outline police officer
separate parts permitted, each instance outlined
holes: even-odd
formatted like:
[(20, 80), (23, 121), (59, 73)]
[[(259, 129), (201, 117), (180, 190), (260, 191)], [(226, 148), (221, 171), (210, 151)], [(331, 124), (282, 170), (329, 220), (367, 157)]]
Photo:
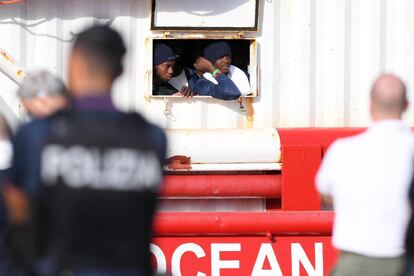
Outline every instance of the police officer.
[[(122, 72), (122, 58), (126, 51), (119, 34), (107, 26), (95, 26), (80, 33), (74, 43), (69, 62), (69, 89), (74, 100), (70, 111), (54, 115), (48, 119), (35, 120), (25, 125), (19, 130), (13, 143), (15, 158), (13, 162), (12, 184), (5, 192), (12, 223), (29, 226), (28, 235), (32, 236), (34, 270), (39, 275), (55, 275), (67, 270), (73, 275), (151, 275), (149, 247), (152, 221), (156, 205), (156, 196), (162, 181), (162, 167), (166, 149), (166, 139), (163, 131), (137, 114), (127, 114), (116, 111), (109, 97), (113, 82)], [(36, 162), (29, 162), (28, 153)]]

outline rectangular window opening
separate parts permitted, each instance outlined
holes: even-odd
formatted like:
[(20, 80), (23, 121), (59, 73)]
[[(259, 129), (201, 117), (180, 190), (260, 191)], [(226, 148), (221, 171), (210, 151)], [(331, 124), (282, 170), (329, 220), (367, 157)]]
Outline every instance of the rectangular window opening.
[[(188, 86), (194, 89), (195, 97), (212, 97), (205, 90), (199, 91), (195, 91), (200, 87), (197, 83), (198, 78), (204, 78), (209, 80), (218, 84), (209, 72), (204, 72), (196, 69), (195, 63), (199, 56), (212, 60), (216, 58), (215, 53), (219, 55), (223, 49), (227, 49), (227, 45), (230, 47), (231, 55), (230, 67), (225, 75), (231, 79), (243, 96), (254, 97), (258, 95), (257, 83), (258, 79), (256, 39), (153, 39), (151, 44), (152, 58), (150, 73), (148, 78), (151, 97), (177, 97), (183, 86)], [(204, 49), (211, 44), (221, 42), (216, 51), (212, 51), (211, 56), (205, 56)], [(214, 63), (210, 61), (216, 69), (220, 64), (219, 60)], [(223, 65), (225, 70), (227, 65)]]

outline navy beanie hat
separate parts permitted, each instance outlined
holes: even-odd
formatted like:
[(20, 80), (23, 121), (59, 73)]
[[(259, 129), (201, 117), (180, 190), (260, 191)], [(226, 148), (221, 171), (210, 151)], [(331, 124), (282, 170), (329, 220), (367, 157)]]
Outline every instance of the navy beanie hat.
[(203, 51), (204, 57), (214, 64), (216, 60), (224, 56), (228, 56), (231, 57), (232, 51), (231, 53), (231, 48), (227, 42), (216, 42), (207, 46)]
[(161, 43), (160, 44), (156, 44), (154, 51), (154, 60), (153, 65), (155, 66), (167, 61), (175, 61), (177, 58), (178, 57), (174, 52), (168, 45)]

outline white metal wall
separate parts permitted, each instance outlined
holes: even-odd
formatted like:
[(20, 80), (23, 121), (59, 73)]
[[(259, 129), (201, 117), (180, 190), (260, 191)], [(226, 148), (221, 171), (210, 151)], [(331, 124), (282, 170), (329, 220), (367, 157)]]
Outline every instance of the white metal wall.
[[(238, 102), (227, 102), (211, 99), (196, 99), (189, 101), (178, 99), (170, 101), (171, 117), (164, 116), (165, 102), (161, 99), (146, 100), (144, 94), (145, 69), (143, 65), (145, 58), (145, 39), (150, 36), (149, 0), (124, 0), (120, 1), (106, 0), (26, 0), (21, 4), (0, 6), (0, 46), (27, 68), (47, 68), (65, 78), (68, 52), (73, 35), (94, 22), (111, 22), (114, 27), (121, 31), (130, 51), (125, 61), (126, 72), (116, 85), (114, 96), (117, 105), (124, 110), (139, 110), (161, 126), (171, 128), (221, 128), (254, 127), (345, 126), (361, 126), (369, 124), (368, 107), (368, 92), (373, 79), (381, 72), (394, 72), (405, 79), (409, 88), (414, 88), (414, 1), (408, 0), (261, 0), (260, 31), (249, 35), (258, 40), (258, 61), (261, 71), (260, 96), (252, 100), (252, 108), (247, 114), (239, 111)], [(1, 74), (0, 79), (0, 95), (18, 115), (19, 109), (14, 93), (17, 86)], [(411, 108), (407, 118), (412, 124), (414, 115)], [(244, 104), (249, 107), (249, 99)]]

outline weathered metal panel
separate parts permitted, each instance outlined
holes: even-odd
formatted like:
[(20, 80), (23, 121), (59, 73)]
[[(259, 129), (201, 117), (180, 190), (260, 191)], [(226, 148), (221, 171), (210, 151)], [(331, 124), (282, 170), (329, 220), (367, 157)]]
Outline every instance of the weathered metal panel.
[[(258, 64), (260, 73), (258, 98), (243, 99), (247, 112), (240, 111), (238, 102), (232, 101), (228, 102), (204, 98), (189, 100), (169, 99), (170, 115), (164, 116), (165, 104), (164, 99), (150, 99), (144, 95), (147, 89), (145, 61), (152, 59), (144, 54), (151, 45), (145, 42), (157, 33), (150, 31), (150, 0), (126, 0), (122, 1), (96, 0), (84, 1), (26, 0), (21, 3), (0, 7), (0, 46), (18, 61), (25, 69), (46, 68), (66, 79), (67, 58), (73, 36), (83, 28), (97, 22), (108, 22), (122, 33), (128, 46), (129, 51), (125, 61), (125, 74), (115, 85), (114, 98), (117, 105), (123, 110), (140, 111), (153, 121), (166, 128), (185, 128), (190, 129), (211, 128), (330, 126), (363, 126), (369, 123), (368, 98), (371, 82), (381, 71), (393, 72), (403, 77), (409, 88), (414, 87), (414, 2), (409, 0), (261, 0), (258, 32), (244, 32), (245, 37), (257, 40)], [(19, 104), (14, 95), (17, 86), (4, 76), (0, 76), (0, 95), (16, 116), (20, 116)], [(411, 108), (407, 117), (412, 124), (414, 115)]]

